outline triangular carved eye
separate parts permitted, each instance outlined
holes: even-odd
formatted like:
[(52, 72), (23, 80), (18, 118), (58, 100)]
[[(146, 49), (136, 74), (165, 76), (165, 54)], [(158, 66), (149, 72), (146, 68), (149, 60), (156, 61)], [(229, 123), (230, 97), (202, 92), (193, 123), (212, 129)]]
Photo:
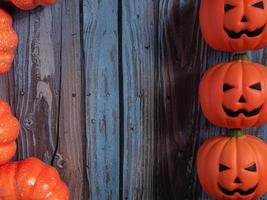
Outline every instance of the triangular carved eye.
[(245, 170), (253, 172), (256, 172), (257, 168), (256, 169), (256, 164), (254, 164), (250, 166), (246, 168), (245, 169)]
[(222, 164), (219, 164), (219, 172), (225, 171), (230, 169), (230, 168)]
[(261, 91), (261, 83), (257, 83), (252, 85), (249, 87), (252, 89)]
[(226, 82), (223, 86), (223, 92), (225, 92), (229, 90), (234, 88), (235, 87), (228, 84)]
[(252, 6), (257, 8), (264, 9), (264, 5), (263, 1), (261, 1), (257, 3), (252, 5)]
[(234, 8), (235, 8), (235, 6), (230, 4), (225, 4), (224, 11), (226, 12)]

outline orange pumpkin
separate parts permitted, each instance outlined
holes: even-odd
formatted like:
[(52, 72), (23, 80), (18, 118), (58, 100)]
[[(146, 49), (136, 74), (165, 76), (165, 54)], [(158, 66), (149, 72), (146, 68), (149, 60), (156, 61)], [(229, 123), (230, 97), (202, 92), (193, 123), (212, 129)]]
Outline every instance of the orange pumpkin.
[(218, 50), (227, 51), (242, 51), (253, 50), (261, 48), (267, 46), (267, 0), (202, 0), (200, 8), (200, 24), (202, 33), (204, 38), (210, 46)]
[(257, 199), (267, 192), (267, 145), (261, 140), (256, 137), (248, 135), (243, 135), (242, 131), (237, 130), (229, 132), (231, 137), (225, 136), (220, 136), (209, 139), (201, 146), (197, 155), (197, 171), (200, 182), (205, 191), (212, 197), (219, 200), (225, 199), (230, 200), (248, 200)]
[(15, 141), (18, 136), (19, 132), (19, 123), (17, 119), (11, 114), (11, 110), (8, 104), (3, 101), (0, 100), (0, 165), (10, 161), (15, 154), (16, 152), (16, 143)]
[(42, 200), (69, 200), (69, 191), (66, 185), (62, 182), (56, 169), (44, 163), (36, 158), (32, 157), (19, 162), (8, 163), (0, 167), (0, 199), (3, 200)]
[(245, 60), (244, 58), (229, 62), (216, 65), (207, 71), (200, 82), (199, 93), (199, 97), (202, 110), (208, 120), (218, 126), (228, 128), (248, 128), (257, 126), (267, 122), (267, 68), (262, 65)]
[(18, 38), (17, 33), (13, 30), (12, 25), (12, 19), (10, 15), (5, 11), (2, 9), (0, 9), (0, 74), (7, 72), (10, 68), (14, 58), (14, 51), (16, 50), (18, 42)]
[(12, 3), (17, 7), (23, 10), (29, 10), (35, 8), (39, 6), (46, 6), (51, 5), (57, 2), (57, 0), (5, 0), (10, 2)]

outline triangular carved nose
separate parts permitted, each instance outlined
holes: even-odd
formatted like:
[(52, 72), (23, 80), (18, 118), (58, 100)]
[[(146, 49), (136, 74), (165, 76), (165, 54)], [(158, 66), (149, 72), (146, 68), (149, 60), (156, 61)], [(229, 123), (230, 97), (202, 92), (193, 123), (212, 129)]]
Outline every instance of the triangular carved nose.
[(235, 178), (234, 183), (242, 184), (241, 183), (241, 182), (239, 178), (237, 176), (236, 179)]
[(239, 100), (239, 103), (245, 103), (246, 101), (244, 97), (242, 95)]
[(244, 16), (243, 17), (241, 20), (241, 22), (248, 22), (247, 18)]

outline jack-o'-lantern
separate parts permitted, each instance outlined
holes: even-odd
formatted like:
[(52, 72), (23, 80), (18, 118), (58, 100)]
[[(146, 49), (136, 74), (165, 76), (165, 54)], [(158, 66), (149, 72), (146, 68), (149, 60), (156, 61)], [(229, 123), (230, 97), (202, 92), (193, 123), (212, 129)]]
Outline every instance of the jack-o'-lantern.
[(243, 135), (242, 130), (234, 130), (230, 132), (229, 136), (220, 136), (209, 139), (200, 147), (197, 157), (197, 170), (199, 179), (202, 186), (209, 196), (219, 200), (251, 200), (259, 198), (267, 192), (267, 150), (267, 146), (263, 141), (256, 137), (248, 135)]
[(199, 97), (202, 110), (204, 114), (210, 122), (220, 127), (231, 128), (248, 128), (257, 126), (267, 122), (267, 68), (262, 65), (246, 60), (241, 56), (242, 58), (237, 57), (235, 61), (216, 65), (207, 71), (200, 82), (199, 93)]
[(204, 38), (210, 46), (218, 50), (227, 51), (240, 51), (253, 50), (261, 48), (267, 46), (267, 0), (202, 0), (200, 8), (200, 24), (202, 33)]

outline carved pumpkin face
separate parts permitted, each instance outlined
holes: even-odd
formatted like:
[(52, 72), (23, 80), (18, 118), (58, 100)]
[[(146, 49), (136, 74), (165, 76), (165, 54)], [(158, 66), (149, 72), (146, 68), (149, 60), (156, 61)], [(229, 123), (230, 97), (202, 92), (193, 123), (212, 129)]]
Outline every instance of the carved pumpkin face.
[(201, 28), (204, 38), (210, 46), (218, 50), (227, 51), (240, 51), (253, 50), (261, 48), (267, 46), (267, 0), (203, 0), (201, 1), (200, 16), (200, 24)]
[(246, 135), (239, 137), (234, 137), (220, 136), (207, 140), (201, 147), (198, 153), (197, 162), (197, 169), (200, 182), (206, 192), (212, 197), (218, 199), (237, 200), (235, 199), (244, 200), (252, 200), (261, 197), (267, 190), (267, 184), (266, 180), (267, 176), (267, 145), (261, 140), (253, 136)]
[(248, 128), (260, 125), (267, 122), (267, 69), (262, 65), (245, 60), (239, 60), (231, 62), (217, 65), (208, 70), (200, 82), (199, 95), (201, 107), (204, 114), (210, 122), (218, 126), (228, 128)]

